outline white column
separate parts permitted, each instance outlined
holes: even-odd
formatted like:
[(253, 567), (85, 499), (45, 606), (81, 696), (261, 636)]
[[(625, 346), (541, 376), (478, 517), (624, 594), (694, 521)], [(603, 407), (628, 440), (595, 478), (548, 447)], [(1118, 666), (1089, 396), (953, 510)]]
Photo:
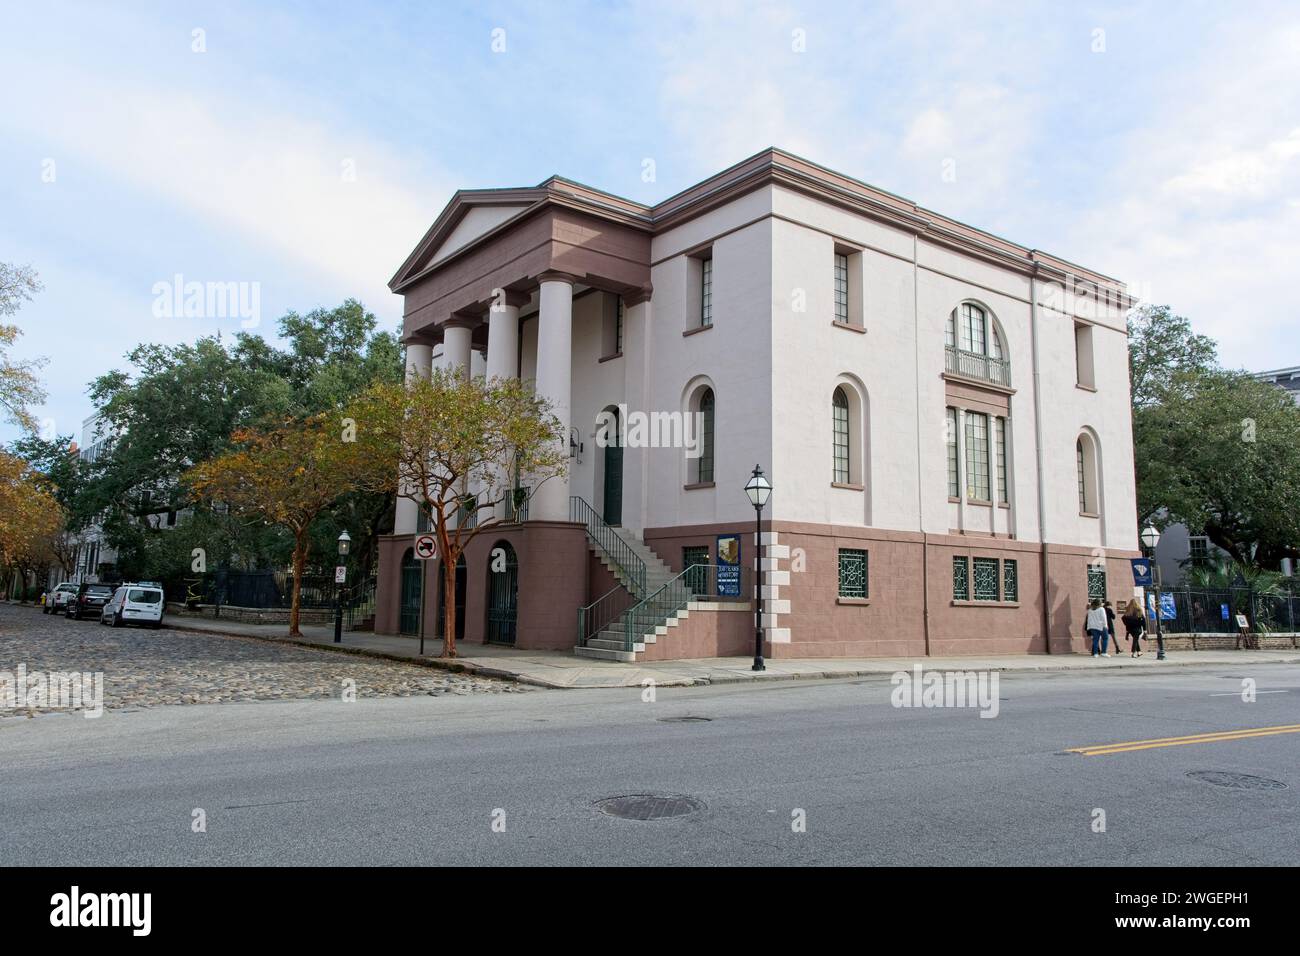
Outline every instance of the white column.
[(470, 372), (471, 334), (471, 322), (454, 318), (444, 325), (444, 368), (458, 370), (463, 376), (468, 376)]
[[(432, 345), (412, 342), (407, 345), (405, 379), (409, 383), (417, 375), (426, 379), (430, 376)], [(415, 534), (418, 517), (418, 506), (413, 499), (399, 494), (396, 503), (394, 526), (394, 534)]]
[(517, 378), (518, 364), (518, 344), (520, 299), (512, 293), (503, 293), (502, 299), (491, 307), (488, 317), (488, 342), (486, 372), (487, 378)]
[[(541, 276), (537, 355), (536, 392), (551, 403), (551, 411), (562, 424), (562, 452), (567, 457), (570, 422), (571, 384), (573, 279), (553, 272)], [(551, 477), (537, 489), (530, 505), (529, 517), (544, 520), (569, 520), (569, 482), (567, 477)]]

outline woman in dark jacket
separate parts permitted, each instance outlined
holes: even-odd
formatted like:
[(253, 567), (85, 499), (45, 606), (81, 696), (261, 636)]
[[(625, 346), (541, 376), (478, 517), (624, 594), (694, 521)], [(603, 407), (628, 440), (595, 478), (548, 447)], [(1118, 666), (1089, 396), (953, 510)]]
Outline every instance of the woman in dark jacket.
[(1131, 643), (1131, 657), (1141, 657), (1140, 639), (1145, 629), (1145, 616), (1137, 599), (1131, 599), (1125, 609), (1121, 619)]

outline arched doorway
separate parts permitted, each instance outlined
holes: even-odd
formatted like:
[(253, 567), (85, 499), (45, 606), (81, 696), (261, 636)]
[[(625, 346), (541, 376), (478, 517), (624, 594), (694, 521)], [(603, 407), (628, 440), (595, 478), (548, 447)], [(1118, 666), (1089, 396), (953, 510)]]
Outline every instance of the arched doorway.
[(608, 525), (621, 526), (623, 466), (623, 448), (621, 444), (621, 424), (617, 407), (606, 410), (613, 427), (607, 431), (607, 442), (603, 450), (603, 519)]
[[(456, 641), (463, 640), (465, 629), (465, 603), (467, 580), (467, 569), (464, 556), (462, 553), (457, 560), (455, 575)], [(434, 633), (440, 638), (445, 635), (446, 589), (444, 573), (441, 565), (438, 570), (438, 614)]]
[(513, 645), (516, 641), (518, 566), (516, 554), (509, 542), (500, 541), (491, 549), (488, 559), (487, 642)]
[(405, 635), (418, 634), (421, 597), (420, 591), (421, 587), (420, 575), (423, 562), (416, 559), (413, 549), (408, 548), (402, 558), (400, 576), (399, 633)]

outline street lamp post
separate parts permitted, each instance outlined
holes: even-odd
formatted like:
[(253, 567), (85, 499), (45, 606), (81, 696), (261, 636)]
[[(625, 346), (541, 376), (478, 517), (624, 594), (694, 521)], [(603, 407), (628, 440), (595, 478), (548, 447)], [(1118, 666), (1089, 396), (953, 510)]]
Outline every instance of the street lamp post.
[(764, 476), (761, 467), (756, 465), (749, 481), (744, 489), (756, 511), (755, 559), (756, 563), (755, 590), (756, 601), (755, 624), (755, 654), (752, 671), (764, 671), (762, 618), (763, 614), (763, 579), (761, 533), (761, 515), (773, 488)]
[(1163, 641), (1161, 592), (1162, 578), (1160, 566), (1156, 560), (1156, 549), (1161, 536), (1159, 532), (1153, 525), (1149, 525), (1141, 534), (1141, 540), (1145, 554), (1150, 563), (1154, 588), (1154, 611), (1158, 651), (1157, 660), (1165, 660), (1165, 651)]
[(336, 570), (335, 593), (335, 602), (336, 608), (334, 632), (334, 643), (341, 643), (342, 635), (342, 595), (346, 581), (346, 559), (350, 549), (350, 536), (345, 529), (338, 538), (338, 552), (340, 564)]

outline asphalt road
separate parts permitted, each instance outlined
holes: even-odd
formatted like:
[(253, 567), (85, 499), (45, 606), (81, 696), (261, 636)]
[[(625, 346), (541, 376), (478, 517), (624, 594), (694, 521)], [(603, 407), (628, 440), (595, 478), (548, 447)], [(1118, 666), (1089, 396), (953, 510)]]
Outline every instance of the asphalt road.
[[(219, 864), (840, 864), (1293, 865), (1300, 861), (1300, 734), (1287, 733), (1083, 756), (1068, 748), (1300, 723), (1300, 666), (1243, 666), (1171, 669), (1165, 674), (1051, 674), (1001, 677), (999, 716), (981, 719), (975, 709), (896, 709), (887, 680), (776, 682), (767, 685), (659, 689), (655, 703), (642, 701), (641, 690), (544, 691), (531, 694), (238, 703), (161, 707), (88, 719), (63, 714), (0, 722), (0, 864)], [(694, 813), (645, 821), (612, 817), (595, 806), (604, 797), (643, 793), (687, 796), (703, 803)], [(1187, 776), (1203, 770), (1278, 781), (1285, 789), (1237, 789)], [(1258, 699), (1248, 704), (1239, 697), (1243, 675), (1257, 680)], [(206, 814), (206, 833), (191, 830), (196, 807)], [(804, 833), (791, 827), (796, 809), (805, 813)], [(708, 721), (668, 722), (682, 716), (708, 717)]]

